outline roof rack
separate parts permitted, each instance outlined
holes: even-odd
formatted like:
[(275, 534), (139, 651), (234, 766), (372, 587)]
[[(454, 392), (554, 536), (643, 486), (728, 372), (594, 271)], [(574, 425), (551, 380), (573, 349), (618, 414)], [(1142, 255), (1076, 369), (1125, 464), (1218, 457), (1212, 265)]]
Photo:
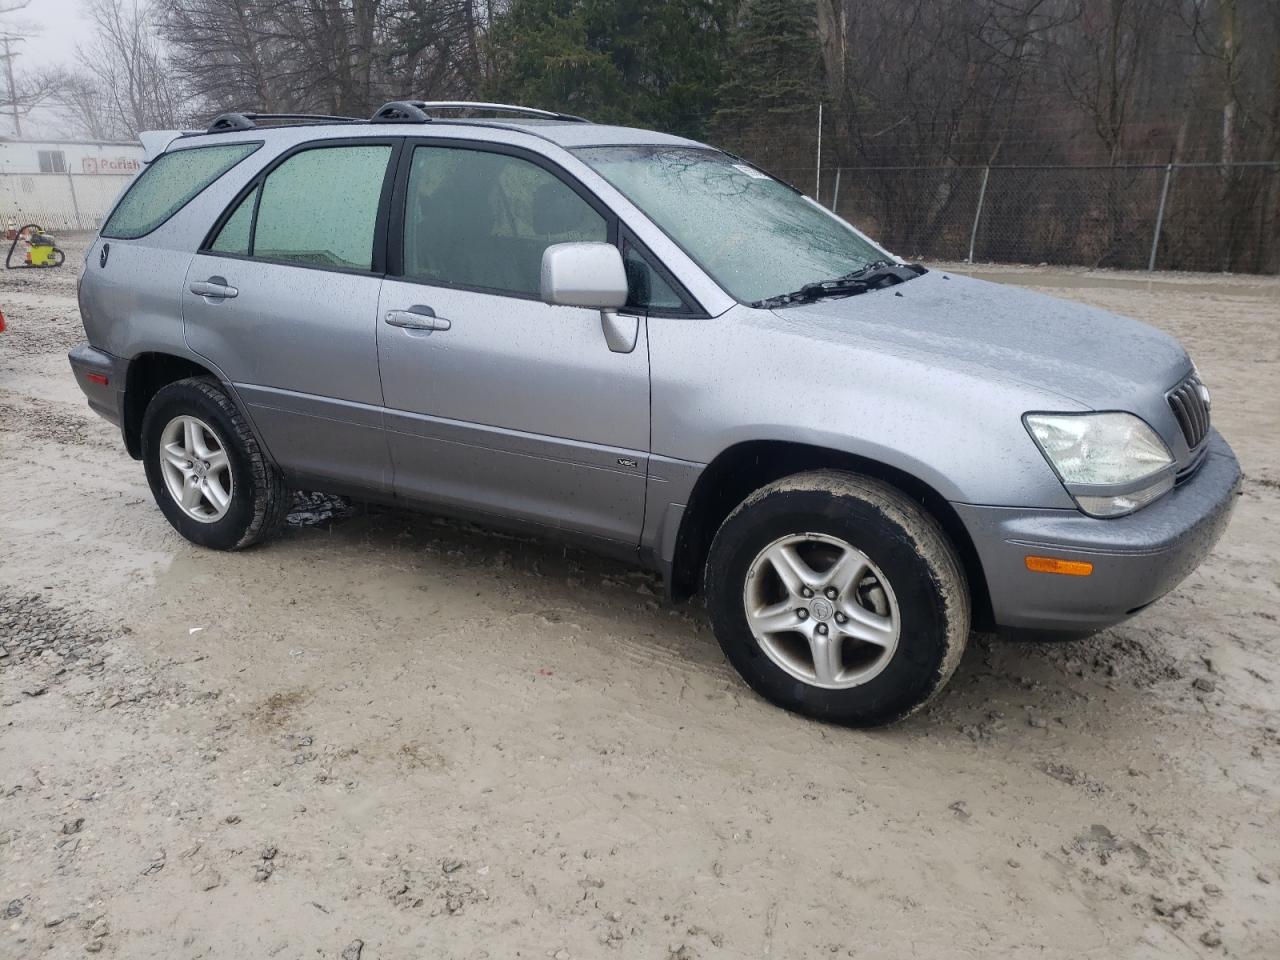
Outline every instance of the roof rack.
[(275, 120), (319, 123), (338, 122), (364, 122), (359, 118), (339, 116), (307, 114), (226, 112), (216, 117), (210, 124), (206, 132), (211, 133), (226, 132), (253, 129), (260, 120)]
[(582, 117), (574, 115), (515, 105), (488, 102), (458, 101), (392, 101), (380, 108), (370, 120), (374, 123), (423, 123), (432, 121), (434, 111), (474, 110), (482, 112), (521, 115), (537, 118), (576, 122), (591, 122)]
[(407, 101), (393, 101), (385, 104), (375, 112), (369, 121), (373, 123), (423, 123), (428, 122), (432, 119), (420, 108), (426, 104)]

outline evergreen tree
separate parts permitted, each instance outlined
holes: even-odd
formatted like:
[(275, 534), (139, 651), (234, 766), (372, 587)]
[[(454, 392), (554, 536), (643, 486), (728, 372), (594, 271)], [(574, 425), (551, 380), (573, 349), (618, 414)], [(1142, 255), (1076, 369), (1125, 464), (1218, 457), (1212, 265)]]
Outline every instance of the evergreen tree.
[(693, 136), (704, 135), (725, 76), (730, 28), (738, 0), (513, 0), (508, 13), (495, 24), (492, 37), (493, 79), (485, 88), (489, 96), (587, 115), (593, 120), (640, 125)]
[(717, 126), (767, 119), (770, 114), (791, 117), (804, 110), (811, 110), (822, 96), (821, 64), (816, 22), (816, 9), (813, 0), (746, 0), (732, 41), (732, 66), (720, 90)]

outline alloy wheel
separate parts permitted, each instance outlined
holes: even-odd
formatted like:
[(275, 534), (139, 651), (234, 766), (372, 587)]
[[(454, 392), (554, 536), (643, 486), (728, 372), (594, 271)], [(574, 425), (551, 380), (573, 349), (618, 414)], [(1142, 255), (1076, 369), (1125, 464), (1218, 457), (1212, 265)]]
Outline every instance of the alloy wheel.
[(759, 646), (776, 665), (801, 682), (827, 689), (844, 689), (867, 682), (880, 673), (891, 660), (899, 640), (901, 622), (896, 597), (887, 579), (862, 551), (838, 537), (814, 532), (784, 536), (762, 549), (748, 569), (743, 596), (747, 622)]
[(234, 491), (232, 472), (226, 450), (220, 438), (203, 420), (183, 414), (170, 420), (161, 433), (159, 457), (166, 488), (174, 500), (188, 517), (204, 523), (211, 523), (221, 519), (230, 507)]

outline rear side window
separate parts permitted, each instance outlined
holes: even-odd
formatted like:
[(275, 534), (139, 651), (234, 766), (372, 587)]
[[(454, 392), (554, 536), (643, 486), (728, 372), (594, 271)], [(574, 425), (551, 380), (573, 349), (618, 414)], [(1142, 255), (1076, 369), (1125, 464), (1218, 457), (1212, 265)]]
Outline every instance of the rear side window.
[(101, 231), (103, 237), (114, 239), (135, 239), (150, 233), (170, 218), (213, 182), (260, 147), (261, 143), (237, 143), (179, 150), (162, 155), (153, 161), (131, 186), (111, 214)]
[(435, 282), (533, 297), (539, 295), (542, 254), (548, 245), (567, 241), (608, 241), (608, 222), (563, 181), (542, 167), (521, 158), (498, 153), (432, 146), (415, 148), (408, 180), (404, 240), (404, 274), (407, 279), (429, 283)]
[(371, 269), (378, 208), (392, 148), (385, 144), (314, 147), (291, 156), (268, 174), (262, 184), (242, 199), (222, 226), (208, 251), (312, 266), (366, 271)]

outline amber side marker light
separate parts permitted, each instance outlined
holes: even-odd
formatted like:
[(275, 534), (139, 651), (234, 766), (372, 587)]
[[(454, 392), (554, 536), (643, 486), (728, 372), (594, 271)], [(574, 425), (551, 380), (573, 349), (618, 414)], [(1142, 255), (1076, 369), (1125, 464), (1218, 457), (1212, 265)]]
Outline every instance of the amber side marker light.
[(1057, 574), (1071, 576), (1090, 576), (1093, 570), (1092, 562), (1065, 560), (1048, 557), (1028, 555), (1025, 559), (1025, 564), (1028, 570), (1035, 572)]

